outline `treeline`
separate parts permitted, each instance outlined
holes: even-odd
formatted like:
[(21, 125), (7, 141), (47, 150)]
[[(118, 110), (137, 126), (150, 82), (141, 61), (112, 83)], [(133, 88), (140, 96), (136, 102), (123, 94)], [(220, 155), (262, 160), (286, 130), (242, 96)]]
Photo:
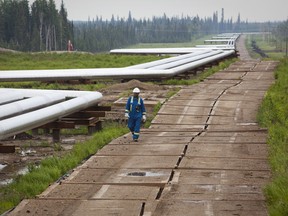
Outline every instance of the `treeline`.
[(163, 16), (137, 20), (133, 18), (130, 12), (127, 19), (121, 18), (116, 18), (112, 15), (111, 20), (103, 20), (101, 17), (83, 22), (72, 22), (67, 19), (67, 12), (62, 1), (60, 10), (56, 9), (54, 0), (35, 0), (30, 7), (28, 0), (0, 0), (0, 46), (6, 48), (27, 51), (42, 51), (67, 50), (67, 43), (69, 39), (72, 41), (74, 50), (96, 52), (108, 51), (111, 49), (124, 47), (138, 43), (177, 43), (188, 42), (208, 34), (215, 34), (227, 32), (263, 31), (263, 23), (251, 23), (241, 21), (240, 13), (235, 23), (232, 19), (224, 19), (224, 9), (222, 9), (220, 17), (216, 11), (211, 17), (201, 18), (197, 16), (168, 17), (164, 14)]
[(169, 43), (191, 41), (191, 36), (190, 31), (185, 21), (178, 19), (166, 19), (154, 17), (152, 20), (140, 20), (138, 21), (129, 16), (128, 20), (120, 19), (115, 20), (113, 16), (109, 22), (98, 18), (96, 20), (85, 22), (77, 22), (74, 26), (74, 42), (77, 49), (95, 52), (96, 51), (106, 51), (115, 48), (119, 48), (138, 43)]
[(248, 22), (242, 22), (239, 14), (237, 21), (233, 23), (232, 19), (225, 20), (223, 14), (218, 21), (218, 13), (214, 13), (213, 17), (201, 19), (199, 16), (193, 17), (187, 16), (179, 18), (179, 17), (168, 18), (165, 14), (161, 17), (154, 17), (151, 19), (141, 19), (139, 20), (133, 19), (130, 11), (127, 19), (112, 17), (110, 21), (104, 20), (98, 17), (92, 20), (88, 20), (88, 22), (74, 22), (74, 43), (78, 50), (97, 52), (105, 51), (116, 48), (124, 47), (128, 45), (139, 43), (174, 43), (189, 42), (194, 39), (201, 37), (208, 34), (217, 34), (223, 32), (241, 32), (248, 28)]
[(61, 7), (59, 11), (56, 9), (55, 0), (35, 0), (30, 7), (28, 0), (0, 0), (0, 46), (11, 49), (26, 51), (43, 51), (62, 50), (66, 49), (68, 40), (73, 38), (73, 23), (70, 22), (67, 17), (67, 12), (62, 1)]
[(287, 20), (279, 24), (272, 32), (275, 38), (275, 41), (276, 49), (278, 49), (286, 52), (286, 57), (288, 54), (288, 18)]

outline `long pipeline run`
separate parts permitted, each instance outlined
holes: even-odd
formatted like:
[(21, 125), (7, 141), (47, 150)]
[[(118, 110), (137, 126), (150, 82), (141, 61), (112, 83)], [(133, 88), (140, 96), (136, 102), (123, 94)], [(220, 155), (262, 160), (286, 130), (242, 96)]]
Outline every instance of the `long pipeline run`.
[[(107, 78), (111, 79), (132, 79), (143, 78), (147, 79), (152, 78), (169, 78), (184, 72), (195, 69), (202, 66), (222, 59), (235, 54), (236, 50), (235, 42), (239, 38), (240, 34), (228, 33), (230, 34), (224, 34), (218, 35), (219, 39), (213, 39), (214, 45), (197, 45), (200, 47), (184, 48), (165, 48), (143, 49), (125, 49), (111, 50), (110, 53), (133, 54), (150, 54), (176, 54), (180, 56), (172, 57), (166, 59), (152, 62), (147, 64), (143, 64), (122, 68), (108, 68), (86, 69), (74, 69), (52, 70), (32, 70), (10, 71), (0, 71), (0, 82), (37, 81), (73, 80), (92, 79), (103, 79)], [(224, 39), (220, 37), (225, 37)]]
[[(104, 78), (115, 79), (160, 78), (168, 78), (222, 59), (235, 54), (235, 42), (232, 43), (230, 38), (228, 44), (221, 45), (221, 48), (213, 46), (202, 48), (176, 48), (165, 51), (167, 52), (181, 54), (181, 55), (161, 60), (129, 67), (123, 68), (79, 69), (55, 70), (33, 70), (11, 71), (0, 71), (0, 82), (35, 81), (97, 79)], [(0, 119), (0, 140), (40, 126), (79, 111), (96, 104), (101, 100), (102, 94), (98, 92), (70, 91), (40, 90), (8, 89), (0, 89), (0, 111), (3, 115)], [(236, 41), (238, 37), (233, 34), (224, 36), (232, 37), (232, 41)], [(155, 50), (161, 54), (161, 49)], [(187, 55), (182, 53), (188, 52)]]
[(0, 71), (0, 82), (40, 81), (70, 80), (93, 79), (103, 79), (107, 78), (120, 79), (151, 78), (168, 78), (182, 73), (222, 59), (235, 54), (235, 50), (226, 50), (228, 51), (220, 50), (210, 50), (203, 52), (203, 50), (200, 52), (187, 54), (169, 58), (164, 60), (156, 61), (152, 63), (156, 65), (162, 64), (162, 67), (143, 68), (139, 67), (113, 68), (82, 69), (74, 69), (52, 70), (32, 70), (10, 71)]

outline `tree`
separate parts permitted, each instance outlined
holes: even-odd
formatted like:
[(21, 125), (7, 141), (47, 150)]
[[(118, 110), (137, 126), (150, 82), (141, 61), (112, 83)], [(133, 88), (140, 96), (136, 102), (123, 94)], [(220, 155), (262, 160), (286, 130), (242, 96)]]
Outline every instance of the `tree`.
[(223, 33), (225, 31), (224, 24), (224, 8), (222, 8), (221, 17), (220, 31), (220, 33)]
[[(62, 1), (60, 12), (56, 9), (55, 1), (53, 0), (45, 1), (47, 0), (36, 0), (31, 7), (31, 18), (32, 40), (32, 50), (48, 51), (60, 49), (58, 47), (62, 50), (66, 49), (66, 45), (70, 35), (72, 31), (73, 25), (70, 24), (67, 18), (67, 12)], [(40, 35), (37, 39), (36, 35)], [(38, 45), (36, 45), (38, 40)]]
[(46, 18), (48, 14), (47, 7), (48, 9), (48, 5), (46, 1), (47, 0), (36, 0), (32, 5), (32, 19), (31, 17), (32, 23), (32, 28), (33, 40), (37, 40), (35, 36), (37, 35), (34, 33), (38, 33), (39, 35), (38, 41), (39, 43), (39, 47), (33, 47), (33, 50), (36, 50), (43, 51), (44, 43), (45, 45), (44, 41), (46, 41), (45, 34)]
[(30, 46), (30, 17), (29, 4), (28, 0), (21, 0), (23, 1), (19, 1), (18, 4), (15, 5), (16, 9), (16, 13), (14, 34), (15, 41), (18, 47), (18, 49), (28, 51)]
[(3, 6), (3, 2), (4, 1), (0, 0), (0, 43), (2, 42), (3, 44), (4, 37), (3, 37), (5, 33), (4, 30), (4, 13)]
[[(165, 13), (160, 17), (155, 17), (147, 19), (134, 20), (130, 11), (127, 20), (112, 15), (111, 20), (104, 20), (100, 17), (84, 22), (72, 22), (68, 20), (68, 13), (62, 0), (59, 12), (56, 8), (55, 0), (35, 0), (29, 9), (28, 0), (0, 0), (0, 46), (25, 51), (41, 51), (66, 50), (69, 38), (73, 43), (80, 50), (95, 52), (107, 51), (114, 48), (119, 48), (138, 43), (170, 43), (187, 42), (198, 38), (206, 34), (213, 34), (228, 31), (238, 31), (242, 30), (251, 31), (261, 31), (262, 23), (255, 23), (241, 22), (240, 13), (235, 24), (232, 19), (224, 20), (224, 9), (222, 9), (221, 20), (218, 20), (218, 12), (214, 12), (212, 17), (199, 18), (199, 15), (194, 16), (168, 17)], [(286, 29), (281, 24), (276, 32), (278, 44), (283, 44), (286, 33)], [(277, 24), (271, 24), (271, 29)]]
[(69, 39), (68, 39), (70, 35), (69, 32), (69, 23), (67, 17), (67, 12), (64, 5), (63, 0), (62, 0), (59, 15), (59, 24), (60, 30), (59, 28), (60, 38), (60, 48), (61, 50), (66, 49), (66, 45), (67, 45)]
[(285, 54), (287, 57), (288, 53), (288, 19), (284, 22), (283, 22), (277, 26), (276, 33), (275, 31), (276, 40), (277, 40), (279, 45), (282, 50), (285, 50)]

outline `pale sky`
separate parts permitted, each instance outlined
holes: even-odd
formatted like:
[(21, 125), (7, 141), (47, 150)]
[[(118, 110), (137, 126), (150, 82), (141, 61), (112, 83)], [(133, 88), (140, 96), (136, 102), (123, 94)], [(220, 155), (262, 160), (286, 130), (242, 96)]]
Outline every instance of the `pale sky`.
[[(110, 20), (113, 14), (115, 18), (127, 18), (129, 11), (131, 11), (132, 17), (137, 19), (142, 18), (150, 18), (154, 16), (160, 17), (165, 13), (168, 17), (177, 16), (181, 17), (183, 15), (193, 17), (197, 15), (201, 18), (208, 17), (212, 17), (213, 13), (214, 12), (218, 11), (218, 17), (221, 18), (221, 9), (224, 8), (224, 18), (229, 20), (232, 16), (234, 22), (236, 21), (239, 13), (240, 13), (242, 21), (257, 22), (270, 21), (283, 21), (288, 19), (288, 0), (141, 0), (143, 1), (137, 0), (63, 0), (63, 1), (68, 13), (68, 19), (75, 21), (81, 20), (82, 21), (87, 21), (89, 16), (92, 21), (93, 18), (100, 17)], [(58, 9), (60, 9), (61, 0), (55, 0)], [(33, 0), (28, 1), (33, 2)]]

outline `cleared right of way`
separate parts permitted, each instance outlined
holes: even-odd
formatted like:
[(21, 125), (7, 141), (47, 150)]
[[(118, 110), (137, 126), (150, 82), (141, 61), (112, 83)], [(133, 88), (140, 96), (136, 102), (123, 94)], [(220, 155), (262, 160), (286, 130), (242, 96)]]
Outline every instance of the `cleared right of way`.
[[(215, 74), (199, 84), (184, 88), (165, 103), (154, 120), (150, 128), (142, 131), (139, 143), (134, 143), (129, 135), (118, 138), (107, 145), (82, 165), (75, 169), (72, 175), (58, 183), (52, 185), (36, 199), (25, 200), (8, 215), (86, 215), (118, 215), (133, 216), (137, 215), (172, 216), (186, 215), (204, 216), (249, 215), (257, 216), (268, 215), (262, 188), (270, 180), (270, 170), (267, 160), (268, 154), (266, 141), (267, 137), (267, 130), (259, 128), (256, 119), (257, 110), (268, 88), (274, 81), (273, 72), (278, 62), (252, 60), (243, 53), (242, 60)], [(239, 43), (240, 56), (245, 46), (242, 39)]]
[(193, 128), (201, 130), (187, 144), (181, 155), (179, 153), (179, 160), (170, 183), (164, 189), (160, 200), (157, 206), (153, 211), (153, 215), (204, 215), (211, 216), (217, 215), (221, 216), (230, 215), (267, 215), (265, 200), (262, 191), (263, 186), (270, 180), (270, 170), (267, 161), (268, 154), (266, 141), (267, 135), (266, 130), (259, 128), (256, 121), (257, 110), (266, 91), (273, 81), (273, 71), (276, 64), (272, 62), (241, 61), (228, 68), (226, 71), (220, 72), (210, 77), (203, 83), (183, 90), (175, 97), (165, 105), (156, 119), (153, 128), (162, 129), (169, 127), (174, 128), (173, 124), (178, 123), (177, 128)]

